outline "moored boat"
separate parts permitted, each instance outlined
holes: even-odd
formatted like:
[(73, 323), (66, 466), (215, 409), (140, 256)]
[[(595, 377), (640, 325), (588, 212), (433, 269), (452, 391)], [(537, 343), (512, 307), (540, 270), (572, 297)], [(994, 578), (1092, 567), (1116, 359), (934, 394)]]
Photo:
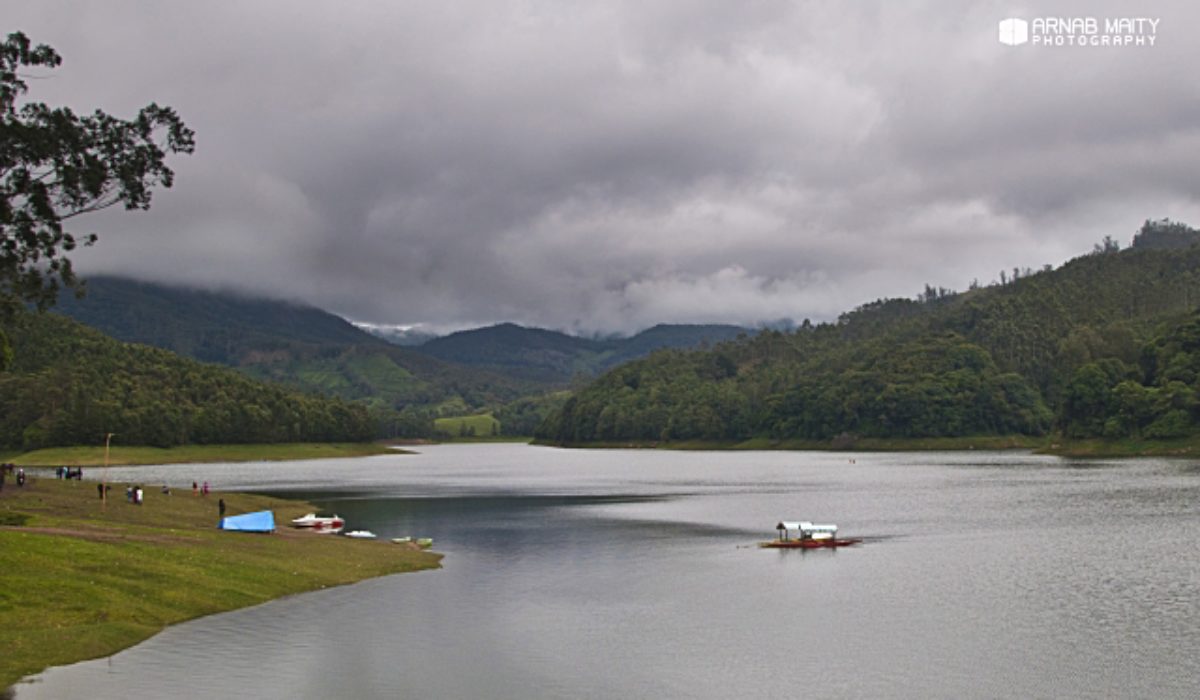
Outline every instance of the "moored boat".
[(346, 537), (358, 539), (376, 539), (377, 536), (372, 532), (365, 530), (355, 530), (344, 533), (345, 538)]
[(299, 518), (295, 518), (291, 522), (294, 527), (311, 529), (315, 532), (322, 533), (338, 533), (345, 527), (345, 521), (337, 515), (329, 516), (319, 516), (314, 513), (309, 513)]

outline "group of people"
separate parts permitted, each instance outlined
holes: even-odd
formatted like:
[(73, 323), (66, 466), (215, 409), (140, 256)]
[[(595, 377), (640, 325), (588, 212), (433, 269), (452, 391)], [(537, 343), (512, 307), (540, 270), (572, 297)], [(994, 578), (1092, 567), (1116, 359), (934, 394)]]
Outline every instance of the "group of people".
[(76, 467), (60, 466), (55, 469), (57, 479), (72, 479), (81, 480), (83, 475), (83, 471), (82, 467)]
[[(26, 482), (25, 470), (11, 463), (2, 463), (0, 467), (0, 489), (2, 491), (9, 475), (15, 475), (15, 480), (18, 486), (24, 486)], [(72, 479), (81, 480), (83, 475), (82, 467), (59, 466), (55, 468), (56, 479)], [(126, 501), (136, 505), (143, 505), (144, 493), (142, 486), (133, 485), (126, 488)], [(193, 480), (192, 487), (193, 495), (207, 497), (210, 492), (210, 485), (207, 480), (201, 485)], [(107, 492), (112, 488), (105, 483), (97, 483), (97, 490), (100, 500), (106, 500)], [(220, 516), (224, 516), (226, 508), (225, 502), (222, 498), (219, 503)], [(163, 484), (162, 493), (169, 496), (171, 492), (168, 484)]]

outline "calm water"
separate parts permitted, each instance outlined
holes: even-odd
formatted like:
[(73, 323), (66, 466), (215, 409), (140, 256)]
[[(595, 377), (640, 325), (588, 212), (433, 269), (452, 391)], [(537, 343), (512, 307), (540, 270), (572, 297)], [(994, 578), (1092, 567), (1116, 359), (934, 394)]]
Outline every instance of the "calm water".
[[(112, 472), (112, 478), (190, 485), (192, 479), (210, 479), (216, 487), (303, 495), (383, 536), (432, 536), (446, 557), (443, 570), (382, 578), (185, 623), (112, 658), (52, 670), (14, 689), (18, 700), (41, 698), (727, 698), (1200, 697), (1200, 464), (1182, 461), (1075, 462), (1010, 453), (954, 454), (679, 453), (640, 451), (564, 451), (515, 444), (421, 447), (421, 455), (281, 464), (176, 466)], [(858, 548), (813, 552), (755, 549), (780, 518), (831, 521), (868, 542)]]

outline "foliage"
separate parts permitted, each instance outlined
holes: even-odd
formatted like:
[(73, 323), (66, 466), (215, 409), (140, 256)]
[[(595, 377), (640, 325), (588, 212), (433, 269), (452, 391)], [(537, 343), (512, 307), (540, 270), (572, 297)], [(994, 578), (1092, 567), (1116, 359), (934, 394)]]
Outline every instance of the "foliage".
[(55, 301), (60, 288), (77, 284), (70, 260), (63, 256), (79, 244), (90, 245), (96, 240), (92, 233), (78, 239), (64, 228), (65, 220), (120, 204), (127, 209), (149, 209), (154, 186), (171, 187), (175, 175), (164, 163), (168, 153), (191, 153), (194, 147), (193, 134), (171, 108), (151, 103), (130, 120), (122, 120), (98, 110), (89, 116), (79, 116), (67, 108), (53, 108), (43, 103), (17, 103), (27, 89), (22, 68), (54, 69), (62, 59), (49, 45), (34, 46), (23, 33), (11, 33), (0, 46), (0, 321), (14, 313), (23, 301), (44, 308)]
[(1157, 221), (1146, 220), (1141, 228), (1134, 237), (1132, 243), (1132, 248), (1145, 250), (1160, 249), (1177, 249), (1190, 247), (1200, 242), (1200, 232), (1183, 223), (1165, 218)]
[(490, 370), (513, 378), (536, 383), (543, 389), (567, 387), (576, 377), (592, 377), (607, 369), (663, 348), (693, 348), (734, 338), (748, 332), (741, 327), (722, 325), (659, 325), (627, 338), (594, 339), (568, 335), (560, 332), (505, 323), (489, 327), (463, 331), (429, 341), (419, 348), (421, 352), (440, 359)]
[(1196, 432), (1200, 361), (1200, 323), (1190, 313), (1200, 298), (1200, 247), (1171, 250), (1130, 249), (1080, 257), (1055, 270), (1015, 274), (1011, 282), (956, 294), (928, 286), (918, 300), (879, 300), (843, 315), (834, 323), (804, 326), (790, 334), (768, 331), (705, 351), (667, 351), (614, 369), (571, 397), (538, 428), (539, 439), (562, 443), (704, 440), (739, 441), (754, 438), (831, 441), (840, 438), (928, 438), (1005, 434), (1042, 435), (1058, 429), (1069, 437), (1179, 437)]
[(534, 435), (538, 428), (550, 415), (562, 407), (570, 395), (566, 390), (540, 395), (521, 398), (504, 405), (496, 411), (495, 415), (501, 426), (500, 431), (502, 435), (527, 437)]
[(12, 326), (12, 339), (18, 355), (12, 371), (0, 376), (0, 446), (28, 449), (59, 445), (98, 444), (106, 433), (117, 433), (124, 444), (166, 447), (190, 443), (354, 442), (371, 439), (375, 427), (365, 407), (334, 399), (305, 395), (253, 380), (228, 369), (187, 360), (163, 350), (119, 342), (62, 317), (49, 314), (22, 313)]

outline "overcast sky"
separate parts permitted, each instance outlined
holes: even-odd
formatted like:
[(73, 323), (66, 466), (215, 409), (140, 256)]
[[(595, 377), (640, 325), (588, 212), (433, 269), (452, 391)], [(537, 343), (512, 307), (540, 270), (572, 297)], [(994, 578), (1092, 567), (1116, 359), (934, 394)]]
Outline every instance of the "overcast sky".
[[(60, 50), (65, 65), (31, 84), (30, 99), (129, 116), (150, 100), (174, 106), (197, 134), (196, 154), (174, 158), (176, 187), (158, 192), (149, 213), (107, 212), (77, 225), (100, 233), (99, 244), (75, 257), (81, 270), (251, 291), (312, 303), (356, 320), (446, 328), (507, 321), (586, 332), (635, 330), (659, 322), (759, 322), (783, 318), (820, 320), (881, 296), (913, 296), (926, 283), (960, 289), (997, 278), (999, 269), (1062, 263), (1110, 234), (1126, 244), (1143, 219), (1168, 216), (1200, 226), (1200, 40), (1200, 6), (1193, 2), (792, 2), (784, 0), (685, 2), (379, 0), (355, 2), (39, 2), (5, 3), (4, 23)], [(1160, 18), (1154, 47), (1004, 46), (996, 37), (999, 20), (1047, 15)]]

